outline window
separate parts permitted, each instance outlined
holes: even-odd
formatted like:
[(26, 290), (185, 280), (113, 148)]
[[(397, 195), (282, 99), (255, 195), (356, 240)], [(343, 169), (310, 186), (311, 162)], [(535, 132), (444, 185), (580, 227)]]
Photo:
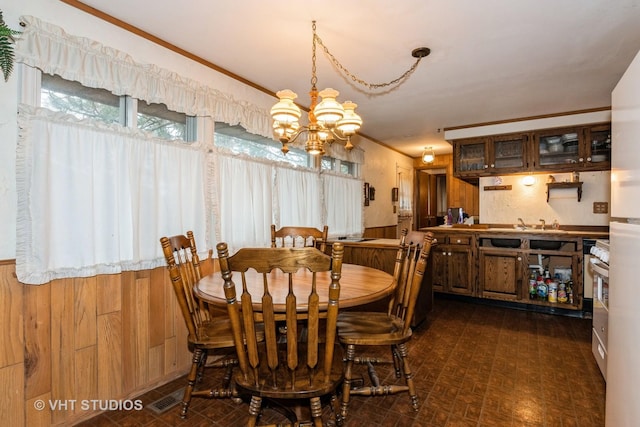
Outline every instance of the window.
[(87, 87), (78, 82), (66, 80), (56, 75), (51, 75), (42, 73), (41, 106), (51, 110), (63, 112), (74, 116), (80, 119), (94, 119), (109, 123), (124, 123), (123, 116), (120, 110), (120, 97), (113, 94), (107, 90)]
[[(79, 119), (91, 119), (98, 120), (108, 123), (119, 123), (124, 126), (128, 125), (126, 118), (125, 96), (117, 96), (105, 89), (87, 87), (78, 82), (66, 80), (57, 75), (42, 74), (41, 106), (56, 111), (67, 113)], [(169, 110), (164, 104), (150, 104), (144, 101), (127, 98), (137, 105), (137, 112), (136, 122), (139, 129), (149, 132), (162, 139), (194, 141), (196, 133), (196, 122), (195, 117)]]
[(303, 150), (291, 147), (286, 155), (281, 150), (281, 144), (273, 140), (247, 132), (242, 126), (237, 125), (233, 126), (220, 122), (215, 122), (214, 145), (225, 148), (236, 154), (242, 153), (253, 157), (289, 163), (294, 165), (308, 167), (309, 165), (309, 155)]
[(191, 136), (187, 137), (187, 126), (188, 118), (186, 114), (169, 110), (164, 104), (152, 103), (152, 104), (139, 100), (137, 106), (137, 128), (152, 133), (162, 139), (191, 141), (196, 140)]

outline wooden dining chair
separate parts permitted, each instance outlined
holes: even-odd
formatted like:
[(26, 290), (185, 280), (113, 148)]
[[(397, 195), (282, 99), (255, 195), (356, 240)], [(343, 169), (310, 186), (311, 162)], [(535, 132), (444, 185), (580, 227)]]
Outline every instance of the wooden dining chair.
[(276, 231), (276, 225), (272, 224), (271, 227), (271, 247), (302, 247), (311, 246), (316, 247), (323, 252), (325, 251), (328, 234), (328, 226), (325, 225), (322, 230), (312, 227), (292, 226), (285, 226)]
[[(398, 282), (390, 302), (388, 312), (369, 312), (365, 313), (345, 312), (340, 314), (337, 321), (339, 342), (346, 348), (340, 415), (342, 421), (346, 420), (351, 396), (379, 396), (407, 392), (414, 410), (418, 411), (418, 399), (411, 369), (408, 358), (408, 351), (406, 345), (412, 336), (411, 323), (433, 240), (433, 233), (426, 232), (423, 241), (410, 243), (405, 240), (400, 245), (405, 249), (399, 253), (402, 259), (395, 271), (399, 271)], [(404, 385), (382, 384), (374, 366), (393, 363), (396, 378), (404, 377)], [(367, 365), (371, 387), (352, 387), (353, 364)], [(360, 355), (356, 356), (356, 350), (370, 350), (381, 346), (390, 346), (392, 362), (374, 356)]]
[[(230, 320), (224, 315), (214, 317), (204, 302), (194, 296), (193, 287), (201, 277), (201, 269), (193, 232), (188, 230), (186, 235), (178, 235), (170, 237), (162, 237), (160, 241), (167, 265), (171, 281), (180, 309), (188, 330), (188, 344), (193, 353), (192, 364), (188, 376), (182, 402), (181, 417), (186, 418), (190, 402), (192, 397), (205, 397), (212, 398), (237, 397), (231, 381), (231, 375), (233, 366), (237, 365), (237, 359), (235, 354), (234, 341)], [(226, 370), (221, 387), (194, 391), (196, 383), (201, 381), (206, 368), (221, 368)], [(220, 356), (215, 362), (207, 364), (207, 357), (215, 353)], [(264, 338), (261, 330), (258, 336)]]
[[(342, 350), (336, 339), (336, 325), (340, 292), (340, 282), (344, 249), (341, 243), (333, 245), (331, 257), (314, 248), (244, 248), (229, 257), (227, 243), (218, 243), (217, 249), (229, 316), (231, 320), (240, 368), (234, 372), (234, 380), (238, 389), (251, 395), (247, 426), (255, 426), (262, 409), (262, 402), (264, 398), (280, 406), (282, 402), (309, 399), (311, 418), (314, 426), (322, 426), (322, 397), (327, 396), (335, 398), (335, 392), (342, 380)], [(251, 294), (246, 284), (244, 275), (250, 268), (263, 275), (263, 288), (259, 294)], [(287, 277), (286, 288), (278, 290), (271, 282), (274, 270), (281, 270)], [(311, 286), (298, 286), (296, 274), (301, 269), (311, 280)], [(295, 411), (283, 411), (293, 426), (298, 426), (301, 421)], [(264, 325), (265, 341), (260, 343), (254, 332), (258, 324)], [(285, 304), (274, 304), (272, 294), (286, 293)], [(330, 278), (325, 281), (316, 281), (317, 272), (330, 272)], [(281, 320), (287, 323), (284, 337), (278, 334), (278, 324)], [(327, 303), (320, 304), (319, 295), (328, 295)], [(233, 273), (238, 273), (238, 289), (232, 278)], [(326, 318), (326, 327), (320, 328), (320, 317)]]

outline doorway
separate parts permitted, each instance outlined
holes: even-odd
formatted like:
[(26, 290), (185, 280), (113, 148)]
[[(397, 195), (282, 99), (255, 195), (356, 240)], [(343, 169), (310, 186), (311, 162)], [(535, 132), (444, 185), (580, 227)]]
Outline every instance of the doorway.
[(446, 212), (447, 202), (447, 192), (446, 171), (443, 169), (424, 169), (417, 171), (417, 223), (418, 229), (440, 225), (444, 223), (443, 218)]

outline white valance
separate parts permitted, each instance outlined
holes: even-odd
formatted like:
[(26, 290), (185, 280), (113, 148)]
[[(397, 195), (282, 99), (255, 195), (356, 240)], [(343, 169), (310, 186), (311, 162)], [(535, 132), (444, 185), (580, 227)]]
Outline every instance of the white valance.
[(239, 124), (249, 132), (272, 139), (271, 119), (268, 111), (259, 108), (255, 105), (248, 102), (235, 99), (233, 95), (225, 93), (151, 64), (138, 64), (130, 55), (87, 38), (69, 35), (62, 28), (30, 16), (24, 16), (20, 18), (26, 25), (16, 44), (16, 61), (35, 67), (47, 73), (59, 75), (66, 79), (78, 81), (87, 87), (104, 88), (119, 96), (126, 95), (152, 103), (162, 103), (172, 110), (195, 116), (211, 116), (214, 120), (234, 125)]

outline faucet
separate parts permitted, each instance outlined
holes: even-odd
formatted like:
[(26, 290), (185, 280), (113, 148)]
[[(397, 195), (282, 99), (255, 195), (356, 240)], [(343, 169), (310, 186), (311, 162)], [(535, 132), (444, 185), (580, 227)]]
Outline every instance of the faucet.
[(540, 227), (543, 232), (545, 229), (545, 221), (544, 219), (540, 219), (541, 223), (541, 226)]
[(522, 218), (519, 218), (517, 219), (519, 223), (519, 228), (523, 229), (524, 231), (527, 227), (527, 226), (524, 222)]

